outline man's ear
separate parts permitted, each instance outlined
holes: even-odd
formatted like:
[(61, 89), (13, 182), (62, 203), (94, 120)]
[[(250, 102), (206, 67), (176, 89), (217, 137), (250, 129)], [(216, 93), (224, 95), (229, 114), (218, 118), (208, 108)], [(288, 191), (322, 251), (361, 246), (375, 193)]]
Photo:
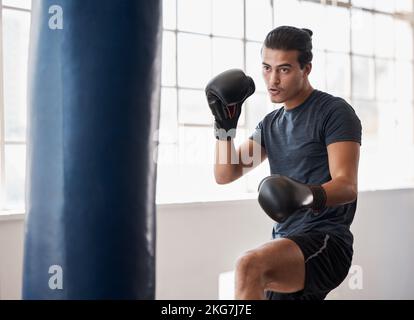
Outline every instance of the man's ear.
[(312, 63), (308, 63), (305, 67), (305, 73), (308, 77), (310, 73), (311, 73), (312, 69)]

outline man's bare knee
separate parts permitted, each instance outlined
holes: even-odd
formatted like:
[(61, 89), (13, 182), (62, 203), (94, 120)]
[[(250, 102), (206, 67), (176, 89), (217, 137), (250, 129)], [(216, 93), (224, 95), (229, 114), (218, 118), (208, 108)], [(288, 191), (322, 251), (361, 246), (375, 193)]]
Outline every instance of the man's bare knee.
[(304, 261), (302, 253), (295, 243), (290, 240), (285, 239), (281, 240), (275, 240), (265, 244), (256, 249), (251, 250), (247, 252), (237, 260), (236, 271), (238, 278), (249, 279), (253, 281), (258, 281), (267, 289), (274, 289), (278, 288), (284, 291), (289, 291), (299, 289), (303, 286), (304, 276)]
[(238, 259), (236, 263), (236, 269), (240, 272), (250, 272), (257, 271), (260, 263), (259, 258), (259, 254), (254, 250), (250, 250), (245, 253), (240, 257)]

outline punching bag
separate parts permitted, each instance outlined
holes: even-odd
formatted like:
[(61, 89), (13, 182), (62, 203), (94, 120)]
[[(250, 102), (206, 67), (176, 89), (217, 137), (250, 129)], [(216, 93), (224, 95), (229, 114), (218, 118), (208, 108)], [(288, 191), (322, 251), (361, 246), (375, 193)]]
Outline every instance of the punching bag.
[(26, 223), (23, 280), (23, 299), (155, 299), (155, 197), (156, 165), (153, 158), (156, 145), (154, 137), (159, 121), (161, 25), (161, 1), (113, 0), (33, 0), (29, 70), (28, 135), (26, 197), (27, 218)]

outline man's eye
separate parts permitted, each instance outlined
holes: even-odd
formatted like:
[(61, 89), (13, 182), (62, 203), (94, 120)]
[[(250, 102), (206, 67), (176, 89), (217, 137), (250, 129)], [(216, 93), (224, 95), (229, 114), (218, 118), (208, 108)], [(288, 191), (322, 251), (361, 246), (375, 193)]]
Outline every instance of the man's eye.
[(265, 71), (269, 71), (270, 69), (270, 67), (268, 66), (263, 66), (263, 68)]
[(287, 68), (282, 68), (281, 71), (283, 73), (288, 73), (289, 71), (289, 69)]

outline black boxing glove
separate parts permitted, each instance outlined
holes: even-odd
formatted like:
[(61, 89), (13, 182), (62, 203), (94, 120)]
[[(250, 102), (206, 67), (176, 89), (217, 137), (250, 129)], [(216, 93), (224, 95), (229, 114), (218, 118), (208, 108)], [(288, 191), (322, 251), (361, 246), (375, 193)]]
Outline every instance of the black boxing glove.
[(279, 223), (283, 222), (298, 209), (305, 208), (312, 208), (316, 214), (325, 208), (327, 198), (326, 193), (323, 187), (318, 185), (306, 185), (284, 176), (276, 174), (263, 179), (259, 186), (259, 195), (258, 200), (260, 205), (270, 218)]
[(242, 70), (236, 69), (231, 69), (220, 74), (213, 78), (207, 85), (205, 90), (208, 103), (215, 120), (215, 138), (221, 140), (230, 140), (235, 137), (237, 124), (241, 113), (242, 105), (248, 97), (252, 95), (255, 91), (255, 84), (251, 77), (246, 76)]

